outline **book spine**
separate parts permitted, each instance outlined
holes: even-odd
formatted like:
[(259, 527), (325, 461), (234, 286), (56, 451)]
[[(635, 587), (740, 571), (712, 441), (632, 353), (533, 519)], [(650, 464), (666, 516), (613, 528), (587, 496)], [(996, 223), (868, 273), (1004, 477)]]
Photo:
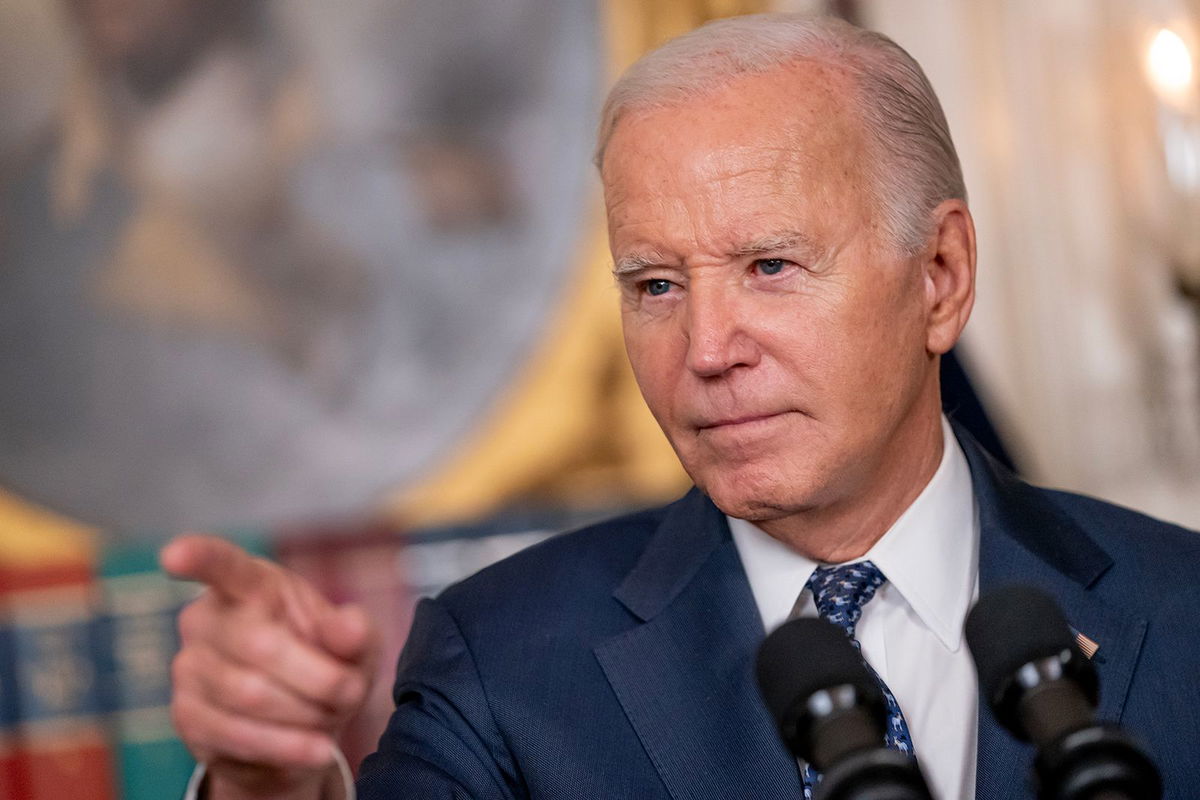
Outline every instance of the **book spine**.
[(194, 761), (174, 732), (170, 718), (170, 663), (179, 645), (176, 617), (196, 588), (172, 581), (157, 569), (155, 545), (133, 544), (109, 548), (102, 557), (101, 582), (104, 597), (102, 677), (112, 707), (111, 722), (122, 800), (155, 800), (179, 794), (194, 766)]
[(27, 800), (45, 800), (78, 797), (84, 788), (89, 799), (102, 800), (115, 797), (111, 754), (104, 725), (102, 692), (93, 655), (98, 649), (94, 588), (86, 565), (61, 565), (27, 570), (13, 570), (7, 600), (16, 673), (16, 701), (19, 717), (18, 725), (17, 772), (20, 780), (19, 795)]
[[(171, 580), (158, 566), (158, 542), (142, 541), (111, 545), (102, 552), (100, 574), (103, 599), (101, 665), (102, 680), (111, 711), (111, 728), (122, 800), (148, 800), (181, 796), (196, 763), (174, 730), (170, 719), (171, 663), (179, 647), (178, 614), (203, 588), (194, 583)], [(268, 538), (258, 531), (238, 530), (222, 534), (254, 554), (270, 558), (272, 551)]]
[(17, 725), (19, 714), (17, 702), (17, 669), (11, 624), (7, 612), (6, 587), (0, 574), (0, 798), (18, 798), (23, 796), (19, 769)]

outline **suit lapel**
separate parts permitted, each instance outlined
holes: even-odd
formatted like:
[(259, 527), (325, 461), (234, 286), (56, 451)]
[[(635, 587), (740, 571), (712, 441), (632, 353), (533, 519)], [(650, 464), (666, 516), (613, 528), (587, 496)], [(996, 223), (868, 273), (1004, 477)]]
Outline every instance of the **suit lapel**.
[(695, 490), (672, 509), (615, 595), (643, 623), (597, 646), (595, 653), (627, 716), (673, 799), (737, 797), (799, 797), (800, 786), (796, 762), (784, 749), (759, 698), (753, 676), (753, 659), (764, 630), (723, 516), (704, 496)]
[[(980, 593), (1017, 583), (1039, 587), (1058, 601), (1071, 625), (1101, 644), (1094, 660), (1100, 677), (1101, 695), (1098, 713), (1103, 720), (1119, 721), (1147, 623), (1105, 603), (1094, 590), (1113, 563), (1110, 558), (1081, 528), (1049, 501), (1043, 492), (1020, 481), (986, 454), (961, 429), (956, 431), (968, 459), (979, 509), (981, 533), (979, 575)], [(998, 725), (981, 696), (979, 715), (976, 800), (1012, 800), (1033, 796), (1027, 780), (1033, 756), (1032, 747), (1018, 742)]]
[[(642, 623), (596, 647), (595, 653), (616, 695), (671, 796), (677, 800), (736, 796), (795, 798), (800, 793), (797, 765), (781, 744), (754, 685), (752, 662), (763, 632), (747, 582), (722, 514), (695, 490), (672, 509), (615, 595)], [(1071, 625), (1101, 644), (1095, 660), (1101, 683), (1100, 718), (1119, 722), (1147, 623), (1104, 600), (1097, 588), (1112, 562), (1108, 555), (1040, 491), (1016, 479), (960, 430), (957, 435), (969, 460), (981, 524), (979, 580), (981, 593), (1015, 582), (1040, 587), (1059, 601)], [(980, 699), (976, 800), (1016, 800), (1033, 796), (1027, 780), (1033, 753), (995, 723), (985, 700)]]

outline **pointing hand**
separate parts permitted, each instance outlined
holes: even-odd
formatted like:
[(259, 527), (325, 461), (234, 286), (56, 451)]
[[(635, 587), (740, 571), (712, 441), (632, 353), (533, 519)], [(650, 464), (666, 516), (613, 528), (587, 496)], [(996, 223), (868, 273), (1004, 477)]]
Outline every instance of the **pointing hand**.
[(173, 664), (172, 720), (192, 755), (209, 766), (209, 797), (315, 797), (331, 775), (334, 736), (341, 725), (358, 710), (365, 700), (380, 646), (366, 613), (356, 606), (334, 606), (298, 575), (213, 536), (185, 535), (174, 540), (161, 551), (161, 565), (173, 577), (203, 582), (208, 590), (183, 610), (180, 619), (182, 647)]

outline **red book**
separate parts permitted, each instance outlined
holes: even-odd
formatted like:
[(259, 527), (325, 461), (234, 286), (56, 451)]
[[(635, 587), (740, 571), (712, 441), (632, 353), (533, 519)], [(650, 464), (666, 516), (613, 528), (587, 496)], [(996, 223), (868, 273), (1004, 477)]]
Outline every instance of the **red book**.
[(0, 607), (7, 632), (16, 717), (7, 764), (9, 781), (14, 784), (4, 796), (20, 800), (59, 800), (86, 797), (92, 800), (115, 798), (113, 762), (104, 724), (104, 703), (94, 655), (99, 651), (95, 615), (97, 598), (90, 565), (81, 560), (18, 567), (0, 564)]

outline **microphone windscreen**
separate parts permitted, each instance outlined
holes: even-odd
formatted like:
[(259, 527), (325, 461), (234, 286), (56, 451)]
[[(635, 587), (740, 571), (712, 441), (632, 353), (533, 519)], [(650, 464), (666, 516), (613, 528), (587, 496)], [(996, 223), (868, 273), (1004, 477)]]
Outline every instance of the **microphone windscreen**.
[(859, 653), (841, 628), (821, 618), (799, 618), (785, 623), (769, 635), (760, 648), (757, 659), (757, 678), (764, 701), (778, 724), (783, 724), (786, 716), (797, 701), (804, 701), (817, 691), (851, 683), (864, 698), (880, 695), (878, 686), (866, 668)]
[(1035, 588), (1023, 586), (1013, 586), (990, 592), (981, 598), (968, 615), (965, 626), (965, 635), (977, 668), (980, 685), (988, 699), (994, 699), (1006, 681), (1026, 664), (1036, 660), (1053, 656), (1073, 646), (1073, 637), (1069, 626), (1057, 604), (1050, 596)]

